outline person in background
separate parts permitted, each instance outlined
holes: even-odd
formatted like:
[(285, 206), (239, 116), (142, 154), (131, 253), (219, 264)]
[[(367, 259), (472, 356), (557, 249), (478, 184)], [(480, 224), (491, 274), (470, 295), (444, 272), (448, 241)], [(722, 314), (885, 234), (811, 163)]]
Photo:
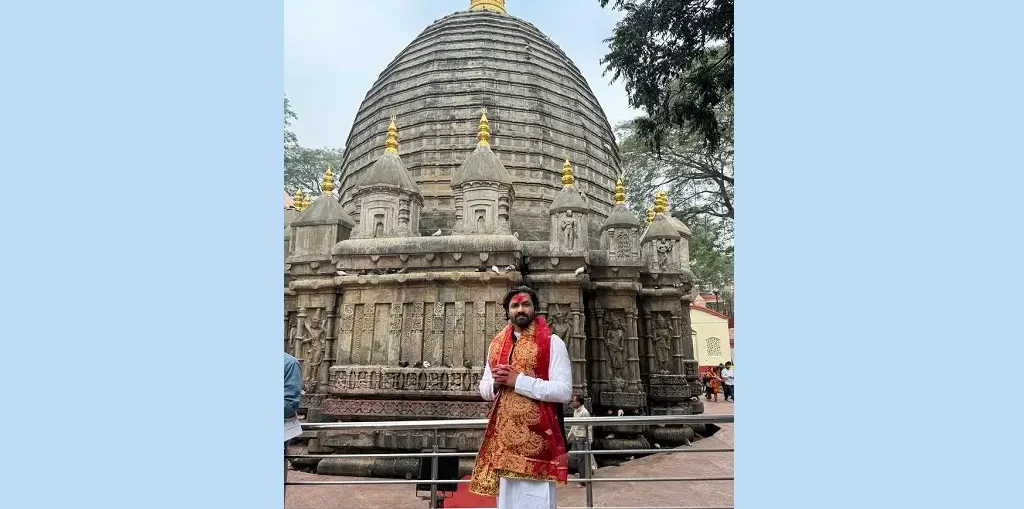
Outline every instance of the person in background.
[(734, 378), (733, 365), (730, 360), (725, 365), (721, 372), (721, 377), (724, 384), (724, 401), (729, 401), (730, 399), (735, 403), (734, 392)]
[[(592, 426), (578, 425), (574, 425), (569, 429), (570, 450), (575, 451), (584, 450), (584, 444), (592, 444), (593, 440), (593, 435)], [(584, 405), (583, 400), (581, 395), (577, 394), (572, 397), (571, 406), (573, 410), (573, 417), (590, 417), (590, 414)], [(583, 478), (585, 460), (589, 458), (591, 462), (592, 473), (597, 467), (592, 455), (575, 455), (572, 460), (576, 466), (578, 478)], [(578, 483), (578, 487), (584, 487), (584, 483)]]
[(720, 389), (721, 379), (717, 372), (719, 368), (713, 367), (708, 369), (705, 375), (706, 387), (707, 388), (706, 399), (718, 402), (718, 393)]
[(301, 369), (298, 360), (294, 357), (284, 352), (284, 418), (287, 419), (296, 416), (300, 405), (301, 387)]

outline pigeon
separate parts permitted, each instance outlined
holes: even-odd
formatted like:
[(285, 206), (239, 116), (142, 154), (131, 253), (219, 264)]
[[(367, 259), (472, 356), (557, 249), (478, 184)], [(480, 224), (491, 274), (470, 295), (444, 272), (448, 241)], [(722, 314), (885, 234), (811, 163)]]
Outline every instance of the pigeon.
[(438, 229), (434, 234), (433, 232), (432, 236), (441, 236), (442, 234), (442, 230)]
[(399, 361), (398, 365), (403, 368), (408, 367), (409, 363), (405, 360), (400, 360), (402, 361)]
[(424, 367), (424, 363), (421, 359), (421, 361), (418, 361), (412, 366), (416, 368), (420, 368)]
[(513, 236), (517, 238), (519, 237), (519, 233), (514, 231)]
[(486, 267), (479, 267), (474, 271), (478, 272), (482, 272), (486, 271)]
[(463, 366), (469, 369), (473, 369), (473, 365), (471, 361), (469, 360), (465, 360), (463, 364)]
[(654, 447), (657, 449), (661, 449), (661, 448), (660, 444), (656, 443), (655, 442)]
[(491, 269), (492, 271), (496, 273), (500, 273), (500, 272), (497, 266), (493, 265), (492, 264)]
[(575, 274), (578, 275), (583, 274), (585, 271), (585, 266), (582, 266), (575, 270)]
[(335, 273), (339, 276), (346, 276), (348, 275), (347, 272), (340, 270)]
[(361, 275), (365, 275), (369, 272), (368, 271), (364, 269), (365, 270), (360, 270), (358, 273), (358, 275), (363, 276)]
[(507, 271), (517, 271), (517, 270), (516, 266), (512, 265), (509, 265), (505, 267), (506, 272)]
[(424, 361), (422, 365), (423, 368), (430, 368), (431, 366), (431, 365), (428, 361)]
[(407, 269), (406, 267), (401, 267), (403, 268), (398, 269), (396, 273), (401, 274), (406, 273)]

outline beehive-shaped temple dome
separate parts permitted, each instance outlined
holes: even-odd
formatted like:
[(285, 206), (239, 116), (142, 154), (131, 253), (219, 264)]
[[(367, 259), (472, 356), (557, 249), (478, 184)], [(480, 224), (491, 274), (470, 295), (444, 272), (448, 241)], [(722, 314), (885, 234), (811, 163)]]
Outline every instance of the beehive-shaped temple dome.
[(451, 180), (456, 171), (474, 151), (481, 108), (485, 108), (490, 122), (490, 146), (507, 170), (513, 182), (516, 203), (510, 221), (520, 240), (549, 240), (549, 206), (562, 189), (561, 167), (566, 155), (571, 155), (576, 167), (576, 188), (585, 195), (591, 210), (591, 248), (597, 248), (597, 232), (614, 205), (614, 186), (619, 173), (619, 161), (612, 128), (581, 72), (557, 45), (530, 23), (505, 13), (503, 0), (474, 1), (472, 9), (447, 16), (430, 25), (403, 50), (380, 75), (361, 104), (347, 140), (340, 182), (341, 201), (348, 211), (354, 207), (353, 192), (362, 175), (380, 158), (383, 148), (379, 125), (394, 114), (403, 119), (403, 161), (424, 199), (419, 231), (425, 236), (439, 229), (450, 232), (456, 222)]

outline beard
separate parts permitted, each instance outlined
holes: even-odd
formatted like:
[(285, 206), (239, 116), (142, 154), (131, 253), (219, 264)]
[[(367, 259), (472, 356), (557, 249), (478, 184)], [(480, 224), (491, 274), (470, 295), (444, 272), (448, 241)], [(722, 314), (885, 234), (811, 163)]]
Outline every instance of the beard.
[(519, 327), (525, 329), (534, 319), (534, 314), (519, 313), (513, 316), (513, 323)]

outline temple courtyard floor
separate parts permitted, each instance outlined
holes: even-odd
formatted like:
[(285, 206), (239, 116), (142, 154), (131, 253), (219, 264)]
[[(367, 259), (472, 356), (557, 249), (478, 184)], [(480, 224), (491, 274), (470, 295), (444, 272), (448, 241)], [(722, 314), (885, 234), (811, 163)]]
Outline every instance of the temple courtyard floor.
[[(683, 482), (664, 481), (660, 482), (594, 482), (593, 495), (594, 507), (636, 508), (651, 507), (732, 507), (734, 503), (734, 481)], [(414, 485), (287, 486), (285, 509), (425, 509), (430, 503), (416, 496)], [(730, 477), (734, 475), (733, 453), (675, 453), (654, 455), (634, 460), (620, 466), (602, 467), (596, 471), (594, 478), (679, 477)], [(721, 430), (711, 437), (694, 442), (690, 449), (733, 448), (734, 424), (719, 424)], [(585, 489), (578, 487), (571, 479), (568, 485), (558, 487), (558, 508), (585, 507)], [(322, 476), (289, 469), (288, 481), (360, 479), (352, 477)], [(705, 401), (705, 414), (734, 414), (734, 403)]]

